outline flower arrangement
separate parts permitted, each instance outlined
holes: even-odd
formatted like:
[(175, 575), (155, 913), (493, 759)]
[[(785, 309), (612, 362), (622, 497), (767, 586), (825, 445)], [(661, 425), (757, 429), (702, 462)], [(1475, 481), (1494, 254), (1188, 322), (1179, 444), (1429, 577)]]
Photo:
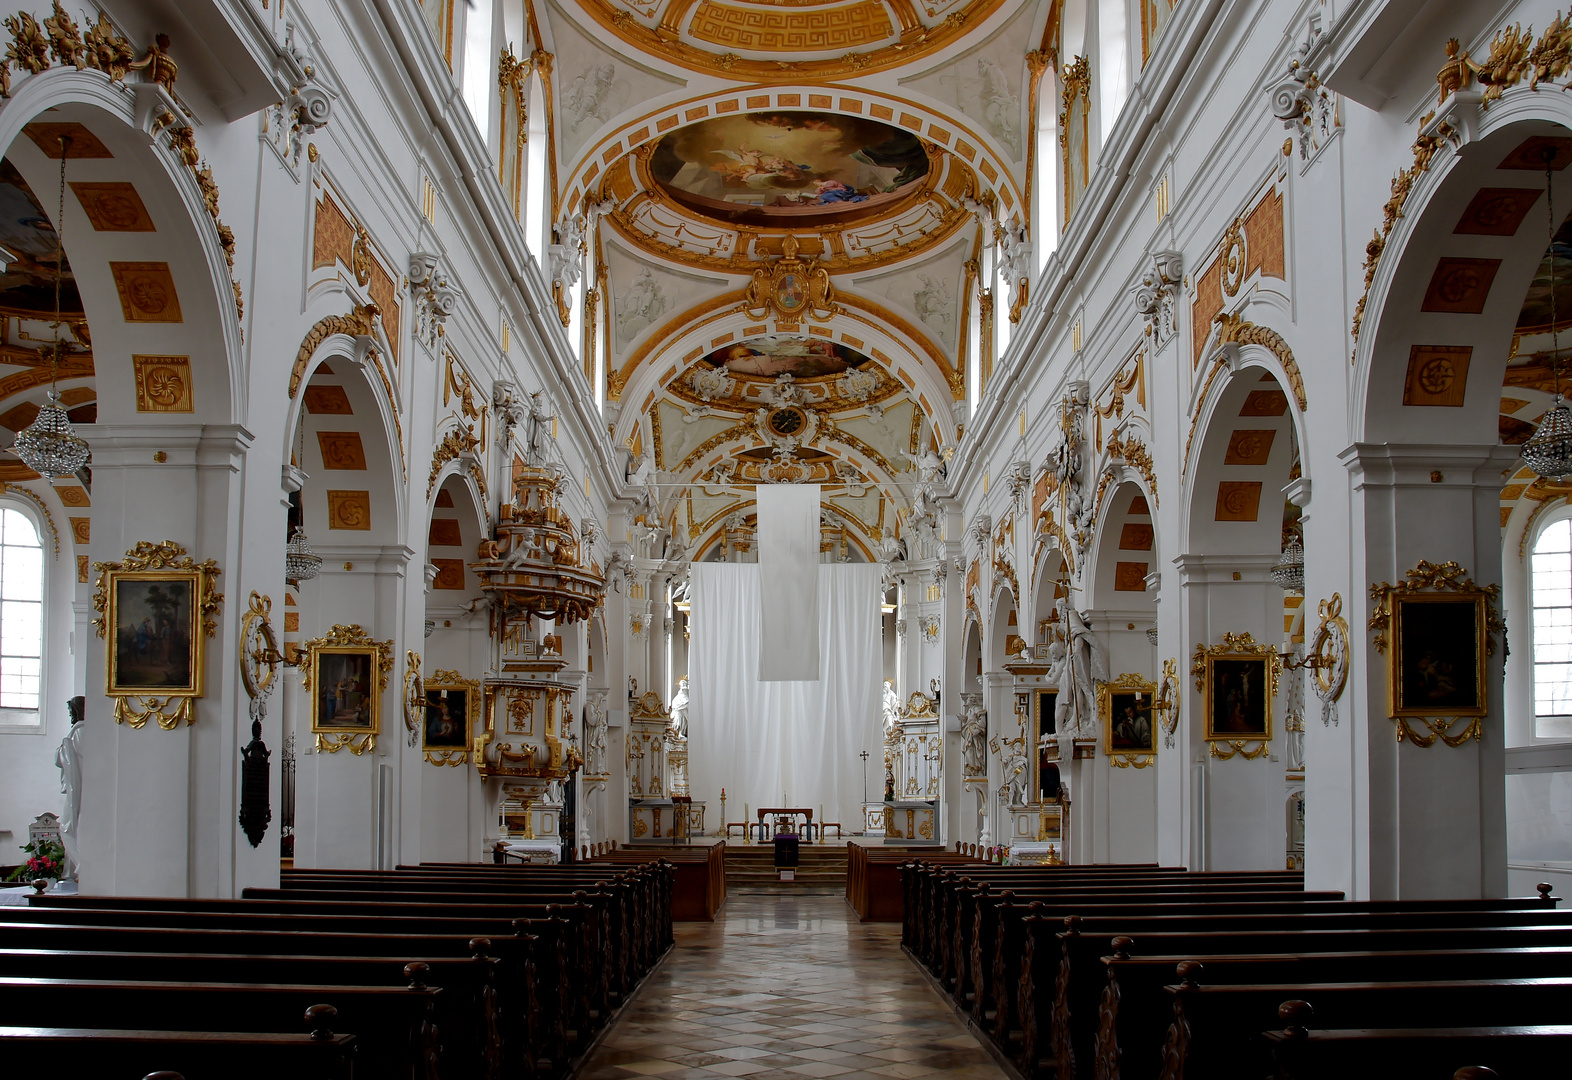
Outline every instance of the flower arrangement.
[(58, 880), (64, 875), (65, 853), (62, 845), (57, 841), (48, 839), (30, 842), (21, 848), (29, 857), (4, 880), (11, 881), (32, 881), (39, 878)]

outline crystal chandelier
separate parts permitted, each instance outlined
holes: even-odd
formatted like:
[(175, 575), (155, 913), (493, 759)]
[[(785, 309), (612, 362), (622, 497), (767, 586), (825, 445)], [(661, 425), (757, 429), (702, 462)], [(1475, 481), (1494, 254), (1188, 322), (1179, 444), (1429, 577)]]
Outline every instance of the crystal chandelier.
[(297, 583), (317, 577), (323, 560), (309, 545), (303, 526), (297, 525), (286, 547), (286, 578)]
[(1556, 220), (1553, 208), (1552, 178), (1556, 150), (1546, 147), (1546, 181), (1550, 239), (1551, 283), (1550, 292), (1552, 347), (1552, 366), (1555, 388), (1553, 408), (1544, 415), (1534, 433), (1521, 448), (1522, 459), (1529, 468), (1542, 477), (1560, 480), (1572, 472), (1572, 413), (1565, 404), (1561, 393), (1559, 343), (1556, 306), (1557, 270), (1555, 246)]
[(1304, 584), (1304, 552), (1298, 535), (1291, 535), (1288, 543), (1282, 550), (1280, 561), (1272, 568), (1271, 573), (1274, 582), (1286, 592), (1303, 592)]
[(13, 448), (26, 466), (50, 480), (75, 474), (90, 458), (90, 447), (86, 440), (76, 434), (65, 410), (58, 404), (60, 397), (56, 386), (59, 360), (67, 347), (60, 337), (62, 280), (65, 257), (63, 242), (66, 151), (70, 140), (62, 136), (60, 141), (61, 155), (58, 211), (56, 220), (57, 246), (55, 288), (54, 340), (48, 348), (51, 368), (51, 388), (48, 394), (49, 403), (42, 407), (31, 424), (17, 435)]

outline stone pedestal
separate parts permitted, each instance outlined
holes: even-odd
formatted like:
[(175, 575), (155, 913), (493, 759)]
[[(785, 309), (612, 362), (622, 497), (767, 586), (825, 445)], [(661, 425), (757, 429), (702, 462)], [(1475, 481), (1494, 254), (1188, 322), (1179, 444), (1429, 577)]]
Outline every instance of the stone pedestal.
[(906, 801), (897, 801), (886, 806), (885, 844), (930, 845), (939, 846), (942, 842), (938, 834), (937, 821), (938, 802)]

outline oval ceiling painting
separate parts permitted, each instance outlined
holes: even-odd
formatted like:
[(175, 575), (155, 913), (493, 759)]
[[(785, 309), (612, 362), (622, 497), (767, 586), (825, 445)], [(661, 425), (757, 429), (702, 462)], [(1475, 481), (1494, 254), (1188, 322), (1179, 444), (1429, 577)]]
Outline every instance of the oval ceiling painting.
[(673, 199), (693, 210), (719, 220), (788, 227), (854, 219), (879, 214), (918, 189), (929, 169), (928, 157), (915, 134), (859, 117), (807, 112), (770, 112), (718, 117), (680, 129), (662, 138), (650, 160), (651, 175)]
[(770, 336), (750, 340), (715, 350), (706, 359), (713, 367), (724, 367), (729, 374), (773, 379), (783, 374), (790, 374), (795, 380), (839, 375), (850, 369), (873, 363), (870, 359), (854, 349), (827, 341), (797, 337)]

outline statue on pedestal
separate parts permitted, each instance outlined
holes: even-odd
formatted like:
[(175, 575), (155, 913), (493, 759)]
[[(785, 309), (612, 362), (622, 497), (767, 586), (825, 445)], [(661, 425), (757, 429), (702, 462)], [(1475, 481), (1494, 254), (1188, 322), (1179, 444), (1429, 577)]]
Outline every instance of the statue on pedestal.
[(1028, 786), (1029, 782), (1028, 760), (1024, 747), (1024, 739), (1015, 739), (1006, 743), (1002, 763), (1003, 772), (1005, 780), (1005, 793), (1009, 806), (1022, 806), (1027, 804), (1029, 800)]
[(79, 863), (79, 850), (78, 839), (82, 786), (82, 744), (84, 737), (85, 697), (78, 696), (70, 699), (67, 706), (72, 726), (57, 750), (55, 762), (61, 773), (61, 791), (65, 796), (65, 805), (61, 823), (61, 842), (66, 854), (66, 863), (62, 873), (62, 878), (75, 878)]
[(676, 737), (686, 739), (688, 735), (688, 711), (690, 700), (689, 679), (685, 676), (680, 679), (677, 690), (671, 702), (670, 711), (671, 716), (670, 729)]
[(962, 693), (963, 713), (961, 719), (961, 727), (963, 762), (963, 775), (968, 778), (982, 776), (986, 773), (987, 712), (982, 706), (982, 694)]
[(882, 720), (884, 736), (887, 743), (896, 729), (899, 725), (900, 717), (900, 701), (894, 690), (892, 680), (885, 680), (884, 685), (882, 703)]

